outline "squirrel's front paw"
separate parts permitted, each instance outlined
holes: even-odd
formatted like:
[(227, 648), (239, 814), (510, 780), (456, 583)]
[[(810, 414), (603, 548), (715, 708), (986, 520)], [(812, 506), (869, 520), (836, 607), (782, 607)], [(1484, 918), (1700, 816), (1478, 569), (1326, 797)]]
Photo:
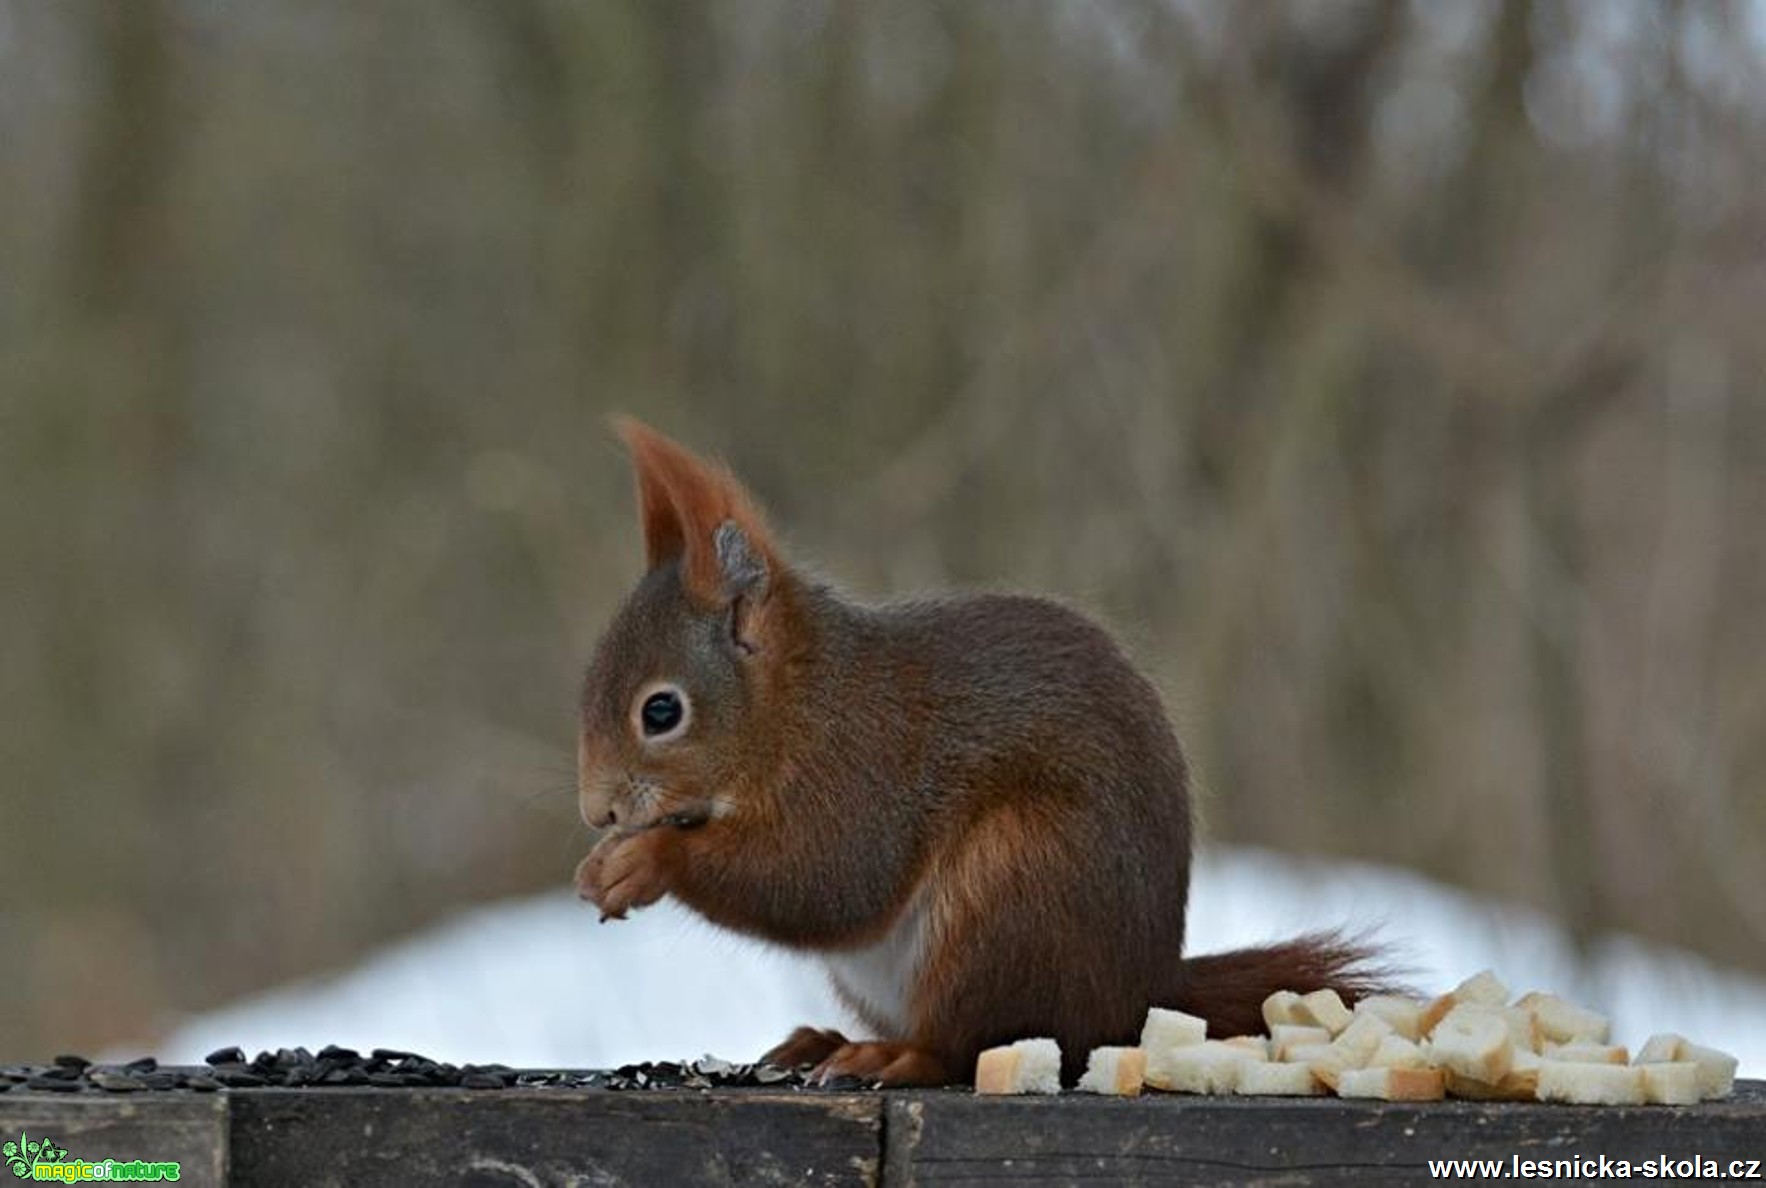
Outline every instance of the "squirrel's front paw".
[(628, 910), (653, 904), (669, 890), (660, 848), (667, 841), (666, 830), (648, 829), (637, 833), (610, 835), (602, 839), (577, 868), (576, 879), (579, 895), (601, 909), (601, 921), (624, 918)]

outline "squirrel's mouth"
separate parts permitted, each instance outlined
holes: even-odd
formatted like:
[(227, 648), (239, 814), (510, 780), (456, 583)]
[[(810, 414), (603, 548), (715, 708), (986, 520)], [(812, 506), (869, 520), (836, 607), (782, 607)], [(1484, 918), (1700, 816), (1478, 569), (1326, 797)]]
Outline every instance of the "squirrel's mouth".
[(634, 830), (662, 827), (689, 829), (703, 825), (715, 818), (727, 814), (729, 806), (718, 796), (707, 797), (682, 793), (642, 777), (628, 777), (630, 797), (627, 803), (627, 822), (623, 827)]

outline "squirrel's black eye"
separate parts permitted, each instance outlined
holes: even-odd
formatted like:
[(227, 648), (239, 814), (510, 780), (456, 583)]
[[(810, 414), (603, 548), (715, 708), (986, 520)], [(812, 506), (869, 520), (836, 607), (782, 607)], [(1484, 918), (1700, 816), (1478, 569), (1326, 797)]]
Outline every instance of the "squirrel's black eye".
[(652, 738), (670, 733), (679, 727), (685, 716), (685, 707), (680, 695), (672, 690), (663, 690), (651, 694), (643, 701), (640, 714), (644, 735)]

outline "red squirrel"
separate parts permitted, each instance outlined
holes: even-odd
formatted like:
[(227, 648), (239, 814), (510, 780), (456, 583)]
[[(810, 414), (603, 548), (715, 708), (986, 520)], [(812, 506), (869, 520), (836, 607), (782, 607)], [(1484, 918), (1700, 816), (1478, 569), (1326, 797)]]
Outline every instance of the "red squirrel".
[(1278, 989), (1336, 988), (1347, 1000), (1378, 988), (1365, 949), (1327, 934), (1203, 957), (1182, 957), (1192, 838), (1188, 767), (1158, 694), (1103, 629), (1075, 611), (1039, 597), (959, 594), (876, 606), (861, 605), (787, 562), (753, 498), (731, 473), (637, 422), (617, 421), (635, 467), (647, 571), (604, 630), (582, 684), (578, 790), (584, 822), (606, 831), (576, 871), (579, 893), (613, 920), (669, 894), (720, 926), (819, 956), (839, 997), (878, 1038), (851, 1042), (838, 1031), (801, 1027), (762, 1059), (814, 1071), (816, 1079), (852, 1076), (896, 1086), (968, 1082), (981, 1049), (1040, 1035), (1058, 1040), (1069, 1084), (1095, 1045), (1134, 1043), (1149, 1006), (1177, 1007), (1207, 1019), (1212, 1034), (1260, 1033), (1262, 1000)]

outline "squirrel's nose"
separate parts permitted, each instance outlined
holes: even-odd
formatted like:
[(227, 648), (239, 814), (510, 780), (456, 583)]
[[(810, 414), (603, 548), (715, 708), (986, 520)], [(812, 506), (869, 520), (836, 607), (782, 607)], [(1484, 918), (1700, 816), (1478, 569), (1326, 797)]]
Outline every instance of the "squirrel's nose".
[(585, 792), (580, 797), (580, 808), (582, 820), (591, 828), (603, 829), (618, 823), (619, 813), (611, 798), (605, 795), (592, 796)]
[(605, 767), (590, 747), (586, 736), (578, 736), (578, 770), (577, 777), (580, 817), (589, 828), (602, 829), (616, 823), (618, 818), (613, 792), (605, 775)]

